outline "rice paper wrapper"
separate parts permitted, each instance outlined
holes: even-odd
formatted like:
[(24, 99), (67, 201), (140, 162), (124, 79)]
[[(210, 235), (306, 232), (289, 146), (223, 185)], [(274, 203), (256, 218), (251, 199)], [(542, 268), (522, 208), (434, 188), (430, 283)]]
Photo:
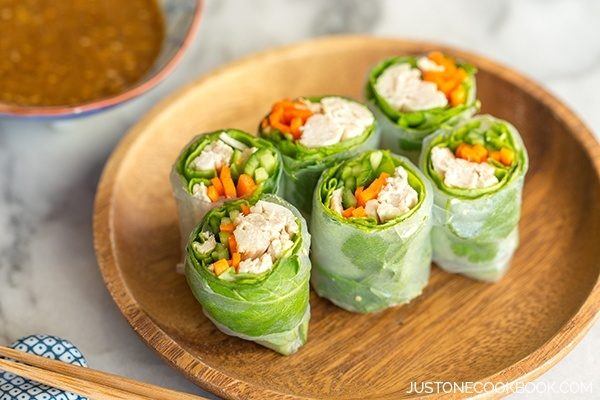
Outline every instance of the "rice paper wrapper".
[[(284, 200), (274, 195), (263, 195), (260, 199), (282, 205), (291, 210), (301, 223), (300, 242), (289, 255), (279, 260), (271, 272), (262, 280), (250, 283), (222, 281), (205, 268), (195, 264), (189, 250), (186, 259), (186, 277), (193, 294), (202, 306), (205, 315), (225, 334), (252, 341), (286, 356), (297, 351), (307, 340), (310, 315), (309, 294), (309, 283), (311, 264), (309, 257), (310, 239), (306, 223), (300, 212)], [(199, 230), (199, 225), (192, 234)]]
[(193, 231), (194, 227), (201, 221), (205, 214), (213, 208), (217, 207), (223, 204), (225, 200), (221, 199), (213, 203), (206, 202), (192, 195), (187, 189), (187, 184), (174, 167), (170, 175), (170, 180), (174, 197), (176, 201), (178, 212), (178, 219), (181, 236), (181, 242), (182, 248), (185, 248), (189, 238), (189, 234)]
[[(368, 105), (371, 110), (375, 115), (378, 123), (381, 128), (381, 143), (380, 148), (389, 150), (395, 153), (406, 157), (413, 163), (418, 164), (421, 152), (422, 144), (424, 139), (439, 129), (439, 126), (425, 130), (421, 130), (405, 128), (393, 122), (374, 102), (370, 101)], [(464, 110), (460, 113), (447, 120), (444, 124), (454, 125), (473, 116), (477, 111), (479, 107), (479, 103), (475, 103)]]
[[(422, 173), (404, 157), (393, 156), (404, 161), (404, 165), (411, 166), (410, 170), (422, 181), (425, 189), (425, 196), (418, 209), (410, 216), (389, 227), (366, 228), (336, 219), (318, 198), (318, 188), (315, 192), (313, 211), (311, 218), (311, 230), (313, 237), (312, 257), (313, 269), (311, 281), (314, 289), (321, 297), (327, 298), (339, 307), (352, 312), (367, 313), (379, 311), (389, 307), (407, 303), (421, 294), (429, 279), (432, 249), (430, 240), (431, 212), (433, 197), (431, 186)], [(316, 187), (321, 188), (321, 179)]]
[(306, 162), (301, 162), (285, 155), (282, 155), (283, 161), (283, 197), (290, 202), (301, 211), (304, 216), (308, 219), (312, 211), (313, 192), (323, 171), (337, 163), (347, 159), (365, 151), (377, 149), (379, 145), (381, 132), (379, 125), (376, 123), (370, 136), (363, 142), (343, 151), (325, 156), (317, 160)]
[[(524, 165), (513, 173), (509, 181), (496, 191), (488, 193), (476, 198), (461, 198), (448, 193), (433, 185), (434, 194), (432, 240), (434, 262), (443, 269), (449, 272), (462, 274), (473, 279), (489, 282), (495, 282), (502, 278), (508, 270), (512, 257), (519, 243), (518, 225), (520, 217), (524, 180), (528, 165), (527, 155), (521, 137), (513, 126), (506, 123), (517, 148), (518, 156), (522, 158)], [(427, 155), (432, 147), (430, 142), (445, 132), (441, 131), (424, 140), (424, 151), (420, 161), (420, 166), (423, 171), (427, 171)], [(496, 120), (491, 116), (479, 116), (480, 119)]]

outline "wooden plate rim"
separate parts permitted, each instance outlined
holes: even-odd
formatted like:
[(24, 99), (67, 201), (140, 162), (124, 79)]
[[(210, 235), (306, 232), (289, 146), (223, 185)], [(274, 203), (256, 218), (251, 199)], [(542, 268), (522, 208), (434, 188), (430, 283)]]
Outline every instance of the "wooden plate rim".
[[(114, 186), (118, 179), (121, 164), (128, 151), (150, 123), (159, 118), (164, 110), (184, 96), (190, 91), (212, 79), (237, 69), (243, 69), (247, 64), (311, 50), (314, 44), (333, 46), (353, 43), (357, 45), (374, 40), (391, 42), (403, 46), (441, 49), (471, 60), (491, 73), (522, 88), (552, 111), (555, 117), (566, 125), (582, 145), (590, 158), (597, 179), (600, 179), (600, 146), (589, 129), (570, 109), (537, 83), (512, 69), (482, 56), (448, 46), (430, 42), (361, 35), (340, 35), (313, 39), (252, 54), (234, 62), (218, 68), (178, 90), (160, 102), (126, 133), (111, 155), (104, 169), (98, 185), (94, 207), (93, 223), (94, 245), (100, 270), (108, 290), (124, 317), (144, 342), (168, 362), (205, 390), (226, 398), (239, 398), (243, 395), (259, 395), (263, 398), (301, 398), (296, 396), (283, 394), (263, 387), (257, 387), (227, 375), (195, 358), (168, 335), (141, 309), (122, 278), (113, 251), (111, 216)], [(531, 381), (557, 363), (580, 341), (595, 320), (600, 309), (600, 278), (595, 284), (588, 297), (574, 316), (550, 340), (527, 356), (503, 370), (484, 378), (479, 382), (510, 383)], [(457, 394), (444, 394), (446, 398), (465, 397)], [(500, 394), (489, 392), (486, 397)], [(393, 397), (395, 393), (389, 393), (385, 396)]]

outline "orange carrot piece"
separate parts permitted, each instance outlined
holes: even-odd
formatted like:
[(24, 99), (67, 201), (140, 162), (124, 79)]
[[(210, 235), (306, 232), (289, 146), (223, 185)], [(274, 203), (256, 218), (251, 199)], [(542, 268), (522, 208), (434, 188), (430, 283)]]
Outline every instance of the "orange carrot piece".
[(493, 151), (491, 152), (490, 153), (490, 157), (498, 162), (501, 162), (501, 156), (500, 151)]
[(512, 164), (514, 160), (514, 151), (508, 148), (504, 147), (500, 150), (500, 160), (504, 165), (508, 166), (512, 165)]
[(294, 139), (298, 139), (300, 138), (302, 133), (300, 130), (300, 128), (304, 123), (301, 117), (294, 117), (291, 121), (290, 128), (292, 135)]
[(370, 191), (374, 191), (377, 195), (379, 193), (385, 184), (386, 181), (389, 176), (389, 174), (385, 172), (381, 172), (380, 176), (372, 182), (366, 190)]
[(245, 174), (241, 174), (238, 179), (237, 188), (237, 193), (239, 197), (250, 195), (255, 191), (257, 186), (253, 179), (250, 175)]
[(220, 179), (222, 184), (223, 184), (225, 196), (228, 198), (233, 198), (237, 197), (236, 188), (231, 176), (231, 172), (229, 166), (225, 165), (221, 168), (220, 175)]
[(212, 186), (213, 185), (219, 195), (219, 196), (223, 196), (225, 194), (223, 185), (222, 184), (222, 183), (218, 177), (215, 177), (211, 179)]
[(363, 190), (364, 190), (362, 186), (358, 186), (354, 192), (354, 196), (358, 202), (358, 205), (363, 207), (365, 206), (364, 204), (360, 204), (360, 198), (361, 200)]
[(235, 227), (233, 223), (222, 223), (219, 228), (221, 232), (233, 233)]
[(212, 202), (217, 202), (220, 197), (220, 196), (217, 190), (214, 186), (208, 186), (207, 190), (207, 194), (209, 198), (210, 198)]
[(232, 255), (231, 259), (229, 262), (230, 265), (235, 269), (237, 273), (239, 269), (239, 265), (241, 261), (241, 257), (240, 253), (236, 252), (235, 251)]
[(282, 123), (284, 108), (277, 103), (273, 108), (273, 109), (269, 116), (269, 122), (272, 127), (281, 131), (282, 132), (287, 133), (291, 132), (288, 126)]
[(456, 71), (455, 76), (458, 79), (462, 82), (463, 80), (467, 78), (468, 74), (467, 73), (464, 69), (459, 67)]
[(463, 142), (459, 145), (455, 151), (455, 156), (459, 158), (468, 160), (470, 155), (470, 147), (472, 147), (468, 144)]
[(488, 150), (482, 145), (480, 144), (475, 144), (472, 148), (473, 153), (475, 158), (475, 161), (480, 163), (486, 161), (489, 154)]
[(433, 51), (428, 54), (428, 58), (433, 61), (441, 65), (444, 61), (445, 57), (440, 51)]
[[(294, 139), (298, 139), (300, 135), (299, 127), (313, 114), (302, 102), (294, 100), (285, 99), (277, 102), (273, 105), (271, 112), (268, 117), (268, 124), (272, 127), (284, 133), (291, 133)], [(295, 119), (300, 117), (300, 121)]]
[(442, 77), (441, 72), (437, 71), (426, 71), (422, 73), (422, 79), (426, 81), (435, 82), (442, 79)]
[(284, 109), (291, 108), (295, 107), (296, 104), (297, 103), (289, 99), (283, 99), (278, 101), (273, 105), (272, 109), (279, 108)]
[(231, 254), (232, 254), (238, 251), (237, 244), (235, 237), (232, 233), (231, 235), (228, 236), (228, 246)]
[(290, 127), (281, 122), (277, 122), (270, 125), (274, 128), (284, 133), (291, 133)]
[(487, 160), (489, 153), (487, 149), (481, 144), (476, 144), (472, 146), (466, 143), (461, 143), (458, 147), (455, 152), (456, 157), (470, 161), (479, 163), (484, 162)]
[(293, 118), (298, 117), (304, 120), (308, 119), (313, 114), (310, 110), (306, 109), (302, 109), (294, 108), (292, 109), (286, 109), (283, 114), (285, 118), (291, 121)]
[(442, 91), (448, 98), (452, 92), (457, 86), (459, 82), (453, 79), (448, 79), (441, 82), (438, 86), (438, 90)]
[(246, 215), (250, 214), (250, 207), (246, 204), (241, 204), (240, 208), (243, 214)]
[(229, 264), (227, 260), (223, 258), (224, 259), (220, 259), (212, 264), (214, 273), (218, 276), (224, 272), (229, 268)]
[(271, 112), (268, 117), (270, 125), (273, 126), (278, 123), (279, 123), (282, 118), (284, 110), (282, 107), (280, 107), (274, 106)]
[(353, 212), (355, 209), (355, 207), (349, 207), (349, 208), (345, 210), (342, 212), (342, 216), (345, 218), (347, 218), (351, 217)]
[(379, 177), (374, 180), (369, 186), (369, 187), (365, 189), (361, 192), (357, 198), (358, 203), (362, 206), (366, 205), (366, 202), (377, 197), (379, 193), (385, 184), (386, 181), (389, 176), (389, 174), (385, 172), (382, 172)]
[(459, 105), (464, 104), (466, 100), (466, 91), (462, 84), (453, 89), (450, 95), (450, 100), (451, 106), (455, 107)]
[(358, 207), (352, 211), (352, 217), (359, 218), (366, 217), (366, 213), (364, 207)]

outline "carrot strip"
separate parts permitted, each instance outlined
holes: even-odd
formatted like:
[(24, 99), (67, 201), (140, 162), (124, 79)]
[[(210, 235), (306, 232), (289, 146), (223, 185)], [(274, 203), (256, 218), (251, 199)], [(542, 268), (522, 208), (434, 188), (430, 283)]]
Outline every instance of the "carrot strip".
[(291, 133), (294, 139), (298, 139), (301, 135), (301, 134), (299, 129), (313, 113), (301, 102), (285, 99), (277, 102), (273, 105), (271, 112), (268, 117), (268, 124), (272, 127), (284, 133)]
[(299, 128), (303, 125), (303, 121), (301, 117), (295, 117), (291, 120), (290, 129), (292, 134), (294, 138), (294, 139), (298, 139), (301, 137), (302, 133)]
[(444, 67), (444, 71), (422, 71), (422, 79), (436, 84), (437, 88), (445, 94), (452, 107), (465, 103), (466, 99), (466, 93), (465, 89), (461, 87), (462, 82), (466, 79), (468, 75), (465, 70), (457, 65), (454, 59), (436, 51), (429, 53), (428, 58), (437, 64)]
[(490, 152), (490, 157), (498, 162), (501, 162), (501, 156), (500, 151), (492, 151), (494, 152)]
[(355, 207), (349, 207), (349, 208), (345, 210), (342, 212), (342, 216), (345, 218), (347, 218), (351, 217), (353, 212), (355, 209)]
[(360, 186), (356, 188), (355, 193), (355, 198), (357, 199), (359, 207), (360, 206), (365, 206), (365, 204), (361, 204), (360, 201), (363, 190), (364, 190), (362, 186)]
[(222, 184), (223, 184), (225, 196), (228, 198), (233, 198), (237, 197), (236, 189), (233, 181), (231, 177), (231, 173), (230, 169), (226, 164), (221, 168), (220, 175), (220, 179)]
[(241, 174), (238, 179), (237, 188), (237, 193), (239, 197), (250, 195), (255, 191), (257, 186), (251, 176), (246, 174)]
[(283, 108), (281, 109), (291, 108), (295, 107), (296, 103), (293, 101), (289, 99), (283, 99), (278, 101), (273, 105), (272, 109), (279, 108)]
[(306, 109), (302, 109), (294, 108), (292, 109), (286, 109), (284, 112), (284, 118), (291, 121), (293, 118), (298, 117), (304, 120), (308, 119), (313, 114), (310, 110)]
[(246, 204), (242, 204), (240, 207), (241, 210), (244, 215), (246, 215), (250, 214), (250, 207)]
[(428, 54), (428, 58), (433, 61), (441, 65), (445, 57), (440, 51), (433, 51)]
[(269, 122), (272, 126), (280, 121), (283, 115), (284, 110), (283, 107), (281, 107), (277, 105), (275, 105), (272, 110), (268, 117), (269, 118)]
[(500, 160), (504, 165), (508, 166), (512, 165), (512, 164), (514, 160), (514, 151), (508, 148), (504, 147), (500, 150)]
[(223, 185), (222, 184), (222, 183), (218, 177), (215, 177), (211, 179), (211, 180), (212, 185), (214, 186), (217, 192), (220, 196), (223, 196), (225, 194)]
[(271, 126), (276, 129), (284, 133), (291, 133), (290, 127), (289, 126), (279, 122), (276, 122), (271, 125)]
[(250, 214), (250, 207), (246, 204), (241, 204), (240, 208), (243, 214), (246, 215)]
[(217, 276), (221, 274), (226, 271), (229, 267), (229, 264), (227, 260), (223, 258), (224, 259), (220, 259), (212, 264), (213, 268), (214, 271)]
[(460, 105), (465, 103), (466, 99), (466, 91), (462, 85), (463, 84), (461, 84), (453, 90), (450, 94), (450, 102), (453, 107)]
[(212, 202), (217, 202), (220, 197), (220, 196), (215, 186), (209, 186), (207, 189), (207, 194), (209, 198), (210, 198)]
[(222, 223), (219, 228), (221, 232), (224, 232), (231, 233), (234, 231), (235, 227), (233, 223)]
[(364, 207), (358, 207), (352, 211), (352, 216), (358, 218), (366, 217), (366, 213)]
[(466, 143), (463, 142), (456, 148), (455, 152), (455, 156), (459, 158), (468, 160), (470, 155), (470, 146)]
[(231, 254), (235, 253), (238, 249), (237, 247), (237, 243), (234, 235), (232, 234), (228, 236), (228, 246)]
[(229, 262), (230, 265), (235, 269), (237, 273), (239, 269), (239, 265), (241, 261), (241, 257), (240, 253), (236, 252), (235, 251), (232, 255), (231, 259)]
[(365, 189), (357, 196), (357, 200), (359, 204), (364, 207), (367, 201), (376, 198), (383, 187), (389, 175), (388, 173), (382, 172), (379, 177), (374, 180), (369, 186), (369, 187)]
[(461, 143), (458, 147), (455, 152), (456, 157), (470, 161), (479, 163), (484, 162), (487, 160), (489, 153), (487, 149), (481, 144), (470, 145), (467, 143)]

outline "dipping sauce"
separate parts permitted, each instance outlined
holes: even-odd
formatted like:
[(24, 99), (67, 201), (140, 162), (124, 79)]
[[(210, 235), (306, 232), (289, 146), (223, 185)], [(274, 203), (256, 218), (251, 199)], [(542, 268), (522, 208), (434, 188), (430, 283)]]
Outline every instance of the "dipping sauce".
[(149, 71), (160, 51), (164, 35), (164, 26), (161, 12), (155, 0), (0, 0), (0, 102), (24, 106), (70, 106), (88, 102), (120, 93), (132, 86)]

